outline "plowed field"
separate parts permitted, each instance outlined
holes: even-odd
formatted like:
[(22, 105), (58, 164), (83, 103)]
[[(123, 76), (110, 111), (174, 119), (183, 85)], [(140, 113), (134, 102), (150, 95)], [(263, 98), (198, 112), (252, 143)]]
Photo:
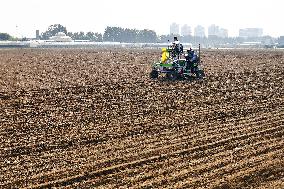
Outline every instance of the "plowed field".
[(94, 49), (0, 49), (0, 188), (44, 188), (48, 187), (65, 188), (218, 188), (284, 188), (284, 52), (273, 50), (208, 50), (202, 52), (203, 65), (206, 75), (204, 80), (181, 81), (153, 80), (149, 79), (151, 64), (160, 57), (160, 52), (154, 50)]

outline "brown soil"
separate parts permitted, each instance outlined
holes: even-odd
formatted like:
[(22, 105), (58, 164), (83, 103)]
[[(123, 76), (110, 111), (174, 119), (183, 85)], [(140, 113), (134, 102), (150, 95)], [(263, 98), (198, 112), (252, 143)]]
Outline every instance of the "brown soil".
[(235, 188), (284, 188), (284, 51), (223, 50), (204, 51), (202, 55), (204, 69), (207, 77), (203, 80), (183, 81), (150, 80), (151, 63), (159, 58), (161, 52), (153, 50), (89, 49), (0, 49), (0, 188), (43, 188), (47, 187), (70, 188), (208, 188), (220, 189)]

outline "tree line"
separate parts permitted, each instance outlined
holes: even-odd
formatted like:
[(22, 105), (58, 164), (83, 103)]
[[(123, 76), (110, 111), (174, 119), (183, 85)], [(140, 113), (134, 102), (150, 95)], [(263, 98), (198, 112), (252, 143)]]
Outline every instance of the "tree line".
[(118, 42), (141, 43), (143, 42), (148, 43), (154, 43), (158, 41), (158, 37), (155, 31), (151, 30), (144, 29), (144, 30), (131, 29), (118, 27), (107, 27), (104, 32), (103, 37), (104, 41)]
[(7, 40), (12, 40), (12, 36), (11, 36), (7, 33), (0, 33), (0, 40), (4, 40), (2, 41)]
[(67, 28), (59, 24), (55, 24), (48, 27), (47, 31), (46, 31), (42, 33), (41, 32), (40, 39), (46, 40), (55, 35), (59, 32), (63, 32), (74, 40), (87, 40), (99, 42), (105, 41), (116, 42), (129, 42), (133, 43), (138, 42), (157, 42), (158, 37), (155, 31), (151, 30), (144, 29), (144, 30), (131, 29), (118, 27), (107, 27), (104, 32), (103, 34), (99, 33), (89, 32), (85, 33), (81, 31), (82, 32), (67, 32)]

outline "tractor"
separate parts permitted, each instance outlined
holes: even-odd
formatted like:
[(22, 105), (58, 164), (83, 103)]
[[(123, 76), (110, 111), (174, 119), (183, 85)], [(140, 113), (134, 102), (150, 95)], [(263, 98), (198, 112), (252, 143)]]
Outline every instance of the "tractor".
[[(167, 79), (174, 80), (179, 80), (193, 78), (199, 79), (203, 79), (205, 76), (204, 72), (201, 66), (200, 53), (200, 44), (198, 50), (198, 55), (192, 53), (195, 53), (191, 48), (188, 50), (176, 53), (175, 49), (170, 48), (170, 47), (162, 49), (162, 57), (160, 61), (153, 64), (152, 66), (152, 70), (150, 74), (150, 78), (155, 79), (156, 79), (160, 76), (165, 75)], [(192, 56), (196, 56), (194, 60), (193, 61)]]

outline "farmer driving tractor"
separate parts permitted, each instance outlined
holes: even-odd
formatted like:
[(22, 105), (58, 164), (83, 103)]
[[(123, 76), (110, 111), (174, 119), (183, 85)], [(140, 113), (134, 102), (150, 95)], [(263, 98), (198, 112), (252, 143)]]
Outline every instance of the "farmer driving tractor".
[(194, 51), (193, 49), (192, 51), (191, 47), (188, 51), (187, 49), (187, 56), (185, 56), (186, 61), (187, 65), (186, 63), (186, 69), (190, 69), (193, 74), (194, 70), (194, 66), (197, 62), (198, 61), (198, 57)]

